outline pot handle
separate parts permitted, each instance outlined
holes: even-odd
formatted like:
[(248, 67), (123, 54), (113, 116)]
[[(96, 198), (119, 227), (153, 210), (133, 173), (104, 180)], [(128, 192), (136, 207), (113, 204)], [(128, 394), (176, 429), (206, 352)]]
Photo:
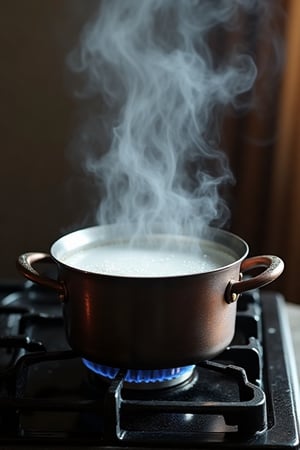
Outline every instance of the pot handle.
[(278, 278), (282, 272), (284, 268), (284, 263), (279, 257), (271, 255), (264, 255), (247, 258), (243, 261), (241, 265), (241, 273), (249, 271), (255, 268), (264, 267), (265, 269), (262, 273), (258, 274), (258, 275), (248, 279), (239, 281), (230, 281), (226, 289), (225, 296), (227, 303), (231, 303), (236, 301), (240, 293), (253, 289), (259, 288), (264, 286), (268, 284)]
[(54, 263), (54, 262), (50, 254), (46, 253), (36, 252), (23, 253), (25, 254), (20, 255), (17, 261), (17, 269), (28, 279), (38, 284), (55, 290), (59, 293), (60, 297), (64, 298), (65, 294), (65, 288), (63, 282), (53, 279), (45, 275), (40, 274), (37, 270), (33, 268), (33, 263)]

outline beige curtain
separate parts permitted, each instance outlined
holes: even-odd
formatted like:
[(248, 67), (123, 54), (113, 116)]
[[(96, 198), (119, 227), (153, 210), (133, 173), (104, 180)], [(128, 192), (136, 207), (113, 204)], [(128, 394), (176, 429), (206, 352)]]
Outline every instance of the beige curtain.
[[(283, 54), (280, 72), (275, 76), (277, 67), (270, 65), (256, 85), (256, 93), (259, 107), (244, 117), (225, 125), (225, 142), (232, 168), (237, 180), (231, 199), (233, 213), (231, 229), (246, 239), (250, 246), (251, 254), (272, 253), (282, 257), (286, 266), (284, 273), (277, 282), (272, 285), (272, 289), (279, 289), (285, 296), (288, 301), (300, 303), (300, 0), (275, 1), (280, 7), (273, 21), (272, 30), (275, 39), (277, 33), (283, 40)], [(266, 62), (274, 49), (274, 42), (266, 40), (257, 44), (256, 51), (258, 68)]]

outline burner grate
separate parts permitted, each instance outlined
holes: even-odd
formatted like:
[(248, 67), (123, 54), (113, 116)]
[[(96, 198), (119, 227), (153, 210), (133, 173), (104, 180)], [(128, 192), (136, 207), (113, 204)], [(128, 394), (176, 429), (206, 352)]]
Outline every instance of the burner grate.
[(82, 363), (81, 357), (70, 350), (66, 341), (60, 303), (48, 293), (43, 298), (43, 290), (26, 289), (7, 295), (0, 304), (0, 318), (3, 332), (0, 341), (0, 447), (11, 448), (24, 445), (29, 448), (51, 446), (85, 448), (153, 448), (157, 447), (178, 448), (191, 447), (199, 449), (216, 448), (258, 448), (299, 449), (299, 439), (296, 380), (289, 362), (290, 355), (282, 298), (278, 294), (265, 292), (260, 295), (243, 295), (239, 301), (235, 336), (231, 345), (220, 355), (213, 360), (197, 364), (187, 382), (165, 389), (127, 389), (126, 370), (115, 368), (113, 380), (91, 384), (89, 372)]
[[(164, 413), (192, 415), (206, 415), (223, 416), (226, 424), (232, 426), (237, 426), (239, 431), (245, 435), (250, 435), (266, 430), (267, 425), (266, 410), (266, 404), (264, 392), (260, 388), (249, 382), (244, 369), (233, 365), (224, 365), (216, 362), (208, 361), (199, 364), (200, 367), (218, 372), (234, 378), (237, 382), (239, 387), (240, 399), (236, 402), (220, 402), (216, 401), (206, 402), (185, 401), (147, 400), (132, 400), (124, 399), (121, 394), (123, 385), (125, 372), (121, 370), (113, 381), (105, 398), (106, 414), (108, 414), (110, 424), (116, 424), (107, 428), (105, 437), (110, 440), (124, 440), (135, 443), (139, 440), (137, 433), (125, 431), (121, 427), (121, 420), (120, 411), (123, 410), (124, 414), (129, 414), (136, 413), (141, 414), (147, 412), (163, 414)], [(161, 429), (159, 433), (161, 440), (174, 445), (179, 440), (182, 442), (193, 439), (195, 443), (199, 441), (201, 434), (188, 432), (177, 432), (172, 429), (172, 439), (169, 433), (161, 433)], [(157, 438), (157, 432), (151, 433), (144, 432), (142, 439), (149, 441), (155, 441)]]
[(136, 398), (126, 398), (122, 393), (125, 380), (126, 370), (120, 370), (107, 389), (103, 391), (103, 399), (77, 399), (35, 398), (26, 396), (26, 388), (28, 381), (28, 369), (42, 363), (54, 361), (63, 361), (79, 358), (71, 351), (63, 352), (42, 352), (25, 355), (19, 359), (10, 376), (14, 375), (16, 382), (16, 391), (14, 397), (2, 397), (0, 403), (1, 415), (5, 412), (23, 414), (37, 412), (55, 412), (70, 411), (78, 413), (103, 414), (104, 422), (102, 433), (102, 438), (109, 443), (119, 441), (131, 443), (136, 443), (142, 439), (154, 442), (158, 437), (169, 444), (174, 444), (179, 441), (184, 443), (187, 438), (191, 441), (192, 436), (196, 443), (203, 431), (190, 433), (192, 431), (182, 432), (174, 429), (172, 436), (167, 432), (146, 430), (142, 433), (123, 429), (121, 425), (123, 416), (129, 417), (146, 414), (162, 414), (167, 413), (174, 417), (180, 414), (185, 416), (190, 415), (223, 416), (226, 424), (230, 426), (237, 426), (238, 431), (245, 435), (249, 435), (264, 431), (266, 427), (266, 418), (265, 397), (263, 391), (257, 386), (249, 382), (244, 369), (233, 365), (226, 365), (211, 361), (204, 362), (196, 367), (220, 373), (226, 378), (232, 378), (236, 381), (239, 391), (239, 399), (235, 401), (206, 401), (180, 400), (172, 398), (168, 399)]

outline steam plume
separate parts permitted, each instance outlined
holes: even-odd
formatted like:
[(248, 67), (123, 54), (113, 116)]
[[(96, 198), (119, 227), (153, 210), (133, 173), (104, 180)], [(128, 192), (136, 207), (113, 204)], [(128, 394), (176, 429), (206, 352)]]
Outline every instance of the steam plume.
[(165, 232), (177, 233), (184, 232), (200, 235), (202, 227), (218, 220), (221, 226), (227, 218), (228, 210), (219, 193), (219, 187), (232, 179), (226, 158), (217, 145), (219, 113), (226, 105), (234, 104), (239, 96), (250, 89), (256, 77), (256, 67), (250, 56), (236, 51), (217, 61), (209, 45), (211, 34), (217, 27), (228, 29), (237, 23), (240, 10), (250, 11), (263, 3), (258, 1), (236, 0), (103, 0), (93, 19), (86, 25), (82, 33), (80, 45), (69, 57), (69, 64), (74, 71), (84, 74), (85, 84), (81, 96), (106, 102), (106, 108), (112, 118), (109, 130), (109, 146), (104, 152), (102, 139), (103, 121), (100, 115), (95, 114), (92, 121), (87, 121), (82, 130), (82, 139), (87, 173), (95, 179), (102, 200), (96, 215), (100, 224), (114, 223), (133, 224), (136, 233), (152, 233), (157, 222)]

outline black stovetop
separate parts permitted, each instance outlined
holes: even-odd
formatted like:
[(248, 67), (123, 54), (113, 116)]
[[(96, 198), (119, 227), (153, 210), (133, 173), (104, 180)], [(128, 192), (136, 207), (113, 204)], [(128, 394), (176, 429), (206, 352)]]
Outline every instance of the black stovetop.
[(61, 305), (53, 293), (27, 282), (23, 285), (0, 285), (0, 319), (1, 327), (0, 350), (0, 449), (7, 448), (113, 448), (245, 448), (300, 449), (299, 434), (298, 385), (288, 324), (282, 295), (267, 291), (245, 294), (239, 299), (235, 337), (231, 345), (223, 353), (213, 360), (199, 363), (189, 378), (176, 386), (147, 389), (130, 389), (125, 381), (126, 371), (120, 369), (113, 380), (104, 380), (86, 367), (79, 356), (73, 353), (66, 342)]

